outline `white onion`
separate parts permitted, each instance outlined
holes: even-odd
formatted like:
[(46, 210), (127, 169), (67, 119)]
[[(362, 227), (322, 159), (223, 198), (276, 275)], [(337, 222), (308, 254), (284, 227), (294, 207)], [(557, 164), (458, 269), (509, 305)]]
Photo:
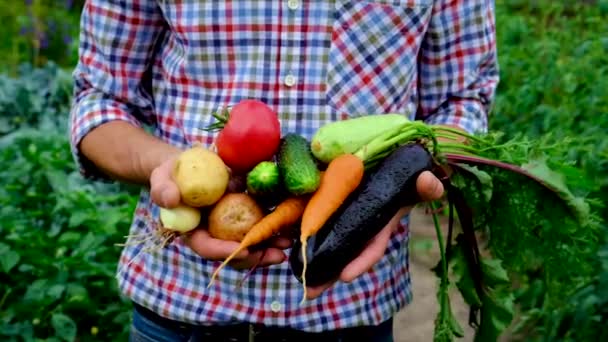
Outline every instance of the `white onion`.
[(163, 228), (182, 233), (186, 233), (196, 228), (199, 224), (201, 220), (201, 213), (199, 209), (182, 204), (173, 208), (160, 208), (160, 218)]

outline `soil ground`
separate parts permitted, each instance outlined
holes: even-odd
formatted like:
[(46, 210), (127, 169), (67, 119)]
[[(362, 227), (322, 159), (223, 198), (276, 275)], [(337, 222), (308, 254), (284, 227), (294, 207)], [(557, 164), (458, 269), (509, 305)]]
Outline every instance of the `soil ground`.
[[(425, 215), (421, 209), (415, 209), (412, 213), (410, 227), (412, 233), (410, 247), (410, 268), (413, 286), (413, 302), (396, 316), (394, 328), (396, 342), (425, 342), (433, 340), (434, 321), (439, 308), (436, 298), (438, 279), (430, 269), (434, 267), (440, 259), (438, 245), (437, 247), (435, 229), (430, 215)], [(451, 304), (455, 315), (465, 332), (465, 337), (459, 340), (464, 342), (473, 341), (473, 329), (467, 325), (469, 312), (467, 305), (455, 289), (451, 294)], [(442, 223), (444, 238), (447, 234), (447, 225)]]

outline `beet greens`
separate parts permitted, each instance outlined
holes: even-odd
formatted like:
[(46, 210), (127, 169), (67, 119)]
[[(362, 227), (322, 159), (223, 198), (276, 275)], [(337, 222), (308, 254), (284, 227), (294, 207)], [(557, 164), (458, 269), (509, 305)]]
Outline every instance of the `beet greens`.
[[(568, 143), (576, 143), (564, 139), (560, 145), (548, 144), (542, 139), (512, 138), (506, 141), (501, 134), (470, 134), (448, 127), (429, 125), (419, 122), (410, 122), (392, 131), (383, 133), (358, 150), (355, 154), (364, 160), (367, 168), (372, 168), (401, 145), (414, 142), (424, 145), (432, 153), (437, 166), (448, 166), (451, 171), (448, 177), (439, 167), (435, 172), (443, 181), (446, 188), (450, 219), (449, 235), (445, 240), (437, 225), (437, 238), (440, 243), (441, 261), (434, 269), (441, 282), (437, 296), (440, 308), (435, 324), (435, 340), (449, 341), (462, 336), (462, 330), (452, 315), (447, 290), (453, 281), (471, 309), (469, 323), (477, 329), (475, 341), (496, 340), (513, 321), (517, 277), (540, 276), (546, 290), (544, 305), (548, 310), (562, 306), (570, 293), (594, 272), (595, 247), (602, 234), (594, 200), (586, 197), (585, 180), (581, 171), (568, 160)], [(488, 253), (481, 255), (478, 240), (480, 236)], [(458, 217), (459, 233), (455, 236), (455, 217)]]

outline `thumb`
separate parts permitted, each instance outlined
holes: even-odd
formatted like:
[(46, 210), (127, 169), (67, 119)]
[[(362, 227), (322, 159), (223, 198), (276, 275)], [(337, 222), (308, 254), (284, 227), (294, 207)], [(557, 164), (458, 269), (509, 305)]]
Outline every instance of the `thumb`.
[(443, 196), (444, 190), (443, 184), (441, 182), (434, 174), (429, 171), (423, 171), (418, 177), (416, 183), (418, 193), (420, 197), (423, 201), (427, 201), (438, 200)]
[(168, 208), (176, 207), (180, 202), (181, 198), (179, 190), (176, 183), (172, 180), (172, 171), (176, 158), (171, 158), (163, 163), (152, 171), (150, 179), (150, 192), (153, 203), (154, 202), (161, 207)]

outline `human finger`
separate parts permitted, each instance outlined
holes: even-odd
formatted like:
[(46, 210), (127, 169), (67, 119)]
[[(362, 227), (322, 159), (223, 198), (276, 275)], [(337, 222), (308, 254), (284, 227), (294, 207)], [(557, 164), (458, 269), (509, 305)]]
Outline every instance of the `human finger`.
[(336, 280), (328, 282), (328, 283), (313, 287), (307, 286), (306, 291), (306, 299), (310, 300), (318, 297), (329, 288), (338, 280), (336, 278)]
[[(195, 252), (202, 257), (209, 260), (224, 260), (230, 255), (239, 247), (239, 242), (234, 241), (218, 239), (211, 237), (207, 230), (202, 228), (195, 230), (186, 236), (185, 239), (186, 244)], [(243, 250), (236, 254), (234, 258), (236, 260), (245, 258), (250, 254), (248, 250)]]
[(250, 253), (244, 258), (234, 261), (229, 262), (231, 267), (239, 269), (245, 269), (255, 267), (264, 267), (282, 263), (287, 259), (286, 255), (282, 250), (275, 248), (268, 248), (263, 250), (259, 250), (255, 252)]
[(170, 159), (161, 164), (161, 165), (152, 171), (150, 179), (150, 193), (152, 201), (161, 207), (168, 208), (176, 207), (180, 202), (181, 198), (179, 190), (176, 183), (173, 180), (171, 174), (175, 159)]
[(437, 200), (442, 197), (444, 192), (444, 188), (442, 183), (432, 172), (428, 171), (423, 171), (418, 177), (416, 182), (416, 186), (419, 197), (424, 201), (428, 201)]
[(380, 231), (369, 243), (364, 250), (343, 269), (340, 275), (340, 279), (344, 282), (350, 282), (369, 270), (384, 256), (391, 235), (394, 230), (392, 226), (388, 225)]
[(281, 236), (277, 236), (279, 237), (272, 238), (269, 243), (269, 245), (278, 249), (286, 249), (292, 246), (293, 242), (293, 240), (289, 238)]

